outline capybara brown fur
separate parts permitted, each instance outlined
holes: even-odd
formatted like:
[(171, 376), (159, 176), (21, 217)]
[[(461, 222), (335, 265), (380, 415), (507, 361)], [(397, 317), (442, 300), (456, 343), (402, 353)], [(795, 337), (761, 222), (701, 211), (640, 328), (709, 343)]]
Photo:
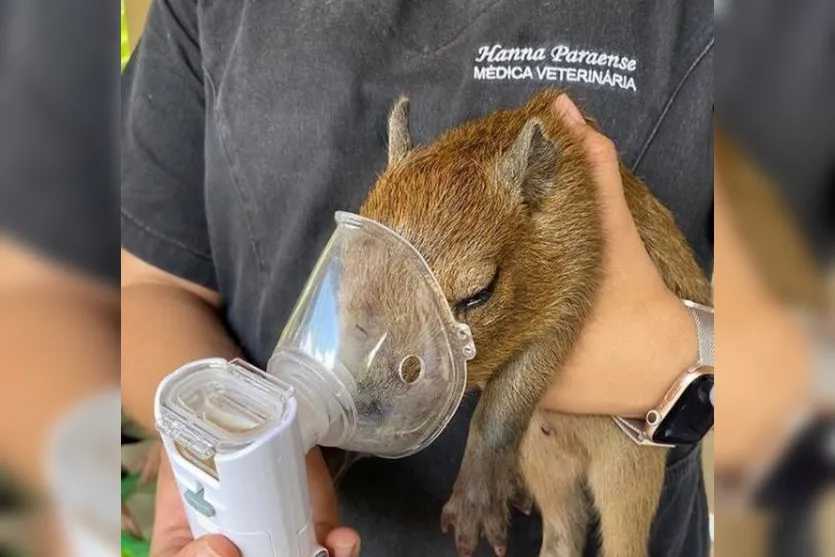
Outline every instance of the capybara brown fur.
[[(650, 529), (662, 490), (667, 449), (639, 447), (624, 435), (610, 417), (566, 415), (537, 409), (539, 400), (567, 358), (593, 308), (603, 272), (604, 238), (596, 193), (585, 153), (552, 108), (560, 92), (547, 88), (518, 108), (500, 111), (451, 129), (429, 145), (414, 146), (409, 133), (409, 100), (401, 97), (389, 115), (389, 162), (359, 212), (393, 229), (414, 245), (431, 268), (457, 318), (470, 326), (479, 353), (468, 367), (468, 386), (483, 390), (471, 422), (465, 454), (453, 492), (443, 511), (442, 528), (454, 531), (459, 554), (471, 555), (482, 534), (501, 557), (505, 552), (509, 505), (531, 496), (543, 516), (542, 557), (580, 557), (593, 504), (599, 514), (604, 557), (646, 557)], [(709, 304), (711, 287), (670, 213), (622, 163), (621, 167), (625, 196), (643, 243), (670, 290), (680, 297)]]

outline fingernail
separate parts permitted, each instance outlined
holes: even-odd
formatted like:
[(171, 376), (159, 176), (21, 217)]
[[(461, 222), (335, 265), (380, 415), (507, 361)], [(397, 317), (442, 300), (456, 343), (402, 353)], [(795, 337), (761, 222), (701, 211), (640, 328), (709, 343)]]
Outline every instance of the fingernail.
[(567, 95), (561, 94), (555, 102), (556, 108), (561, 117), (565, 119), (567, 123), (574, 125), (583, 124), (584, 120), (579, 110)]
[(352, 543), (354, 544), (340, 545), (335, 545), (333, 549), (334, 549), (334, 553), (333, 557), (359, 557), (359, 543)]
[(222, 555), (212, 547), (212, 541), (207, 541), (201, 544), (196, 552), (198, 557), (222, 557)]
[(195, 553), (198, 557), (240, 557), (241, 553), (232, 542), (222, 536), (214, 535), (210, 535), (198, 541), (198, 546)]

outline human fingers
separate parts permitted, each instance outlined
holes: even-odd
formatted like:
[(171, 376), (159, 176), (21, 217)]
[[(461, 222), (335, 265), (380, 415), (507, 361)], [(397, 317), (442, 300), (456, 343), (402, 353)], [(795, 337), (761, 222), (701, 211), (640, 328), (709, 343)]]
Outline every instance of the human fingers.
[(154, 521), (151, 538), (151, 557), (174, 557), (193, 540), (182, 503), (176, 488), (172, 472), (166, 456), (160, 454), (160, 463), (156, 489)]
[(240, 553), (233, 543), (221, 536), (211, 535), (194, 541), (167, 457), (161, 452), (155, 507), (155, 514), (150, 555), (154, 557), (239, 557)]
[(334, 486), (325, 462), (318, 447), (313, 447), (306, 456), (306, 465), (308, 480), (309, 493), (314, 522), (316, 527), (316, 536), (320, 543), (324, 540), (328, 533), (338, 525), (338, 510)]
[(345, 527), (338, 527), (333, 529), (329, 532), (324, 540), (324, 544), (328, 549), (333, 557), (358, 557), (360, 553), (360, 539), (358, 534), (355, 530)]
[(622, 190), (622, 184), (619, 169), (617, 151), (613, 141), (588, 124), (576, 106), (567, 95), (563, 94), (554, 102), (554, 107), (558, 114), (568, 126), (570, 131), (582, 144), (593, 173), (593, 177), (599, 186), (603, 186), (608, 190)]
[(221, 536), (207, 536), (197, 540), (193, 539), (182, 502), (167, 457), (161, 451), (155, 503), (155, 516), (152, 535), (150, 557), (239, 557), (240, 553), (230, 541)]
[(200, 538), (197, 540), (169, 538), (163, 542), (162, 546), (157, 546), (151, 553), (151, 557), (240, 557), (240, 553), (233, 543), (224, 537), (219, 535), (209, 535)]
[[(573, 102), (565, 95), (561, 95), (554, 103), (554, 109), (568, 127), (570, 132), (583, 148), (592, 174), (592, 179), (597, 190), (603, 224), (608, 240), (608, 247), (624, 254), (628, 254), (637, 249), (638, 234), (626, 201), (617, 152), (613, 142), (587, 122)], [(615, 249), (616, 244), (632, 245), (630, 249)]]
[(360, 539), (356, 531), (345, 527), (338, 527), (339, 523), (338, 509), (333, 482), (319, 448), (314, 448), (308, 454), (306, 458), (310, 499), (316, 530), (317, 540), (326, 547), (334, 557), (356, 557), (359, 553)]

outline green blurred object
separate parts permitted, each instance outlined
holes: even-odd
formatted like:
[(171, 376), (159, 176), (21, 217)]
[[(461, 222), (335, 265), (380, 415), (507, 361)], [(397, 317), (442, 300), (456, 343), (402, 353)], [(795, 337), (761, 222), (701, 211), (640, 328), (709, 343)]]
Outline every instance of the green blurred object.
[(130, 56), (130, 48), (124, 5), (124, 0), (121, 0), (121, 67), (123, 70)]
[(126, 533), (122, 531), (121, 538), (121, 557), (148, 557), (150, 552), (150, 543), (145, 540), (137, 540)]
[(19, 549), (10, 547), (0, 543), (0, 557), (25, 557), (29, 554), (23, 552)]
[[(123, 531), (121, 534), (121, 557), (148, 557), (150, 552), (150, 542), (144, 539), (140, 540), (135, 538)], [(128, 474), (122, 478), (121, 485), (121, 498), (122, 502), (127, 501), (132, 495), (145, 489), (140, 484), (140, 479), (138, 475), (134, 474)]]

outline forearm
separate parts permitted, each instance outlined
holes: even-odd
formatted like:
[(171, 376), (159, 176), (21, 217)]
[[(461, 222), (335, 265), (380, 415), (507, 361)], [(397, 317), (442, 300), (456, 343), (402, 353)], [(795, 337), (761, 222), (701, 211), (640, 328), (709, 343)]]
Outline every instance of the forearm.
[(4, 463), (16, 477), (31, 485), (44, 488), (43, 455), (55, 427), (67, 413), (90, 397), (108, 388), (115, 389), (118, 385), (118, 301), (115, 290), (103, 299), (95, 299), (71, 290), (64, 290), (56, 286), (39, 285), (31, 288), (7, 290), (0, 298), (0, 336), (3, 340), (0, 352), (0, 369), (5, 387), (0, 390), (0, 407), (4, 408), (9, 419), (0, 421), (0, 446), (4, 447), (3, 456)]
[[(582, 414), (603, 414), (630, 417), (642, 417), (660, 401), (679, 375), (698, 360), (698, 350), (694, 321), (687, 309), (671, 292), (648, 304), (634, 307), (632, 315), (614, 315), (598, 319), (594, 314), (586, 325), (586, 330), (569, 357), (567, 364), (558, 373), (553, 387), (546, 392), (541, 404), (546, 408), (563, 412)], [(607, 350), (599, 350), (599, 338), (607, 338)], [(612, 354), (631, 355), (630, 359), (612, 360)], [(613, 323), (623, 323), (623, 327), (611, 328)]]
[(154, 429), (153, 401), (158, 384), (165, 376), (184, 363), (204, 357), (234, 357), (240, 353), (225, 327), (216, 309), (193, 294), (173, 286), (158, 284), (140, 284), (122, 287), (122, 323), (121, 348), (123, 409), (129, 417), (150, 430)]

